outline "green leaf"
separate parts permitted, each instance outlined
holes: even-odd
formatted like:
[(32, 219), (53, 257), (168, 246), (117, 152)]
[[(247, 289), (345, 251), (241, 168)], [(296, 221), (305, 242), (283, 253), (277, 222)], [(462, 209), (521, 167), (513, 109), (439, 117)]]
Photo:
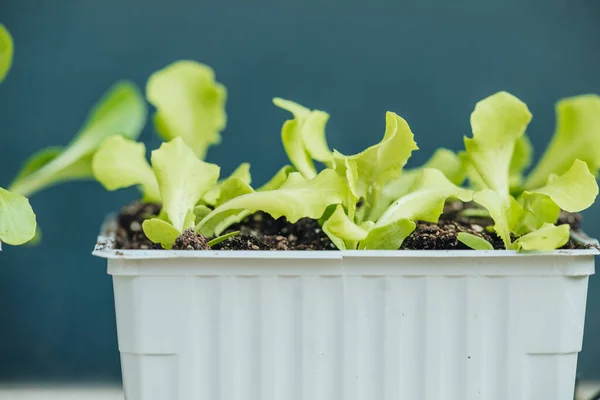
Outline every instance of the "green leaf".
[(436, 150), (430, 159), (421, 167), (403, 171), (399, 178), (393, 180), (384, 185), (380, 198), (369, 214), (370, 219), (377, 220), (392, 202), (407, 194), (411, 188), (414, 182), (420, 175), (424, 168), (431, 168), (440, 170), (448, 179), (448, 180), (456, 185), (460, 185), (465, 180), (465, 172), (463, 164), (460, 158), (453, 152), (443, 148)]
[(166, 249), (171, 249), (177, 238), (180, 236), (181, 232), (168, 222), (162, 220), (157, 218), (153, 218), (143, 221), (142, 227), (145, 234), (153, 243), (159, 244)]
[(294, 172), (294, 168), (288, 165), (286, 165), (279, 170), (269, 181), (257, 189), (257, 191), (266, 191), (278, 189), (287, 179), (290, 173)]
[(161, 195), (164, 210), (175, 229), (180, 233), (184, 231), (186, 215), (193, 212), (194, 207), (203, 196), (216, 184), (219, 174), (219, 166), (201, 161), (179, 136), (170, 142), (162, 144), (158, 150), (154, 150), (151, 155), (152, 167), (156, 177)]
[(21, 166), (20, 171), (14, 179), (14, 181), (18, 181), (32, 174), (40, 169), (60, 155), (64, 150), (62, 147), (56, 146), (42, 149), (27, 158), (25, 162)]
[(560, 214), (560, 208), (551, 198), (546, 195), (534, 193), (524, 192), (519, 196), (518, 201), (523, 209), (521, 217), (515, 221), (514, 225), (510, 227), (512, 232), (519, 236), (537, 230), (547, 223), (553, 224), (557, 221)]
[(589, 171), (586, 163), (580, 160), (576, 160), (570, 169), (561, 176), (551, 175), (546, 186), (533, 190), (523, 192), (518, 200), (526, 212), (519, 220), (513, 232), (520, 235), (539, 229), (546, 223), (554, 224), (557, 220), (561, 209), (570, 212), (580, 212), (593, 204), (598, 194), (598, 185), (594, 177)]
[(2, 83), (11, 68), (14, 48), (12, 36), (11, 35), (3, 24), (0, 24), (0, 83)]
[(196, 224), (195, 230), (206, 237), (219, 236), (224, 231), (233, 225), (240, 222), (247, 216), (252, 214), (252, 212), (244, 209), (229, 209), (221, 212), (217, 215), (213, 215), (209, 214), (206, 216)]
[(376, 225), (370, 230), (366, 239), (361, 244), (361, 248), (368, 250), (395, 250), (399, 249), (405, 239), (415, 230), (416, 226), (415, 222), (404, 218), (401, 218), (382, 225)]
[(567, 171), (576, 159), (586, 162), (590, 170), (596, 175), (600, 166), (600, 125), (600, 96), (592, 94), (588, 94), (564, 99), (558, 102), (556, 107), (557, 125), (553, 139), (539, 162), (525, 182), (525, 188), (530, 189), (545, 185), (550, 175), (555, 174), (560, 175)]
[(523, 175), (525, 170), (531, 165), (533, 154), (533, 148), (531, 143), (527, 136), (523, 135), (515, 142), (515, 146), (509, 169), (509, 182), (511, 191), (521, 189), (523, 182)]
[(26, 243), (34, 237), (36, 230), (36, 218), (28, 200), (22, 196), (0, 188), (0, 242), (4, 242), (11, 245), (20, 245)]
[(222, 186), (227, 180), (236, 178), (240, 180), (250, 186), (251, 181), (250, 168), (250, 163), (242, 163), (234, 170), (230, 176), (209, 190), (204, 197), (203, 201), (207, 204), (214, 207), (216, 205), (220, 195)]
[(208, 247), (213, 247), (218, 244), (234, 236), (238, 235), (241, 231), (235, 231), (220, 236), (213, 239), (208, 242)]
[(446, 177), (451, 182), (456, 185), (461, 185), (465, 179), (465, 174), (464, 167), (460, 158), (457, 154), (450, 150), (444, 148), (440, 148), (435, 151), (431, 157), (421, 168), (431, 168), (440, 170)]
[(368, 231), (357, 225), (351, 220), (345, 212), (342, 206), (338, 205), (335, 210), (331, 215), (324, 223), (322, 227), (323, 230), (337, 247), (341, 250), (350, 249), (355, 249), (357, 246), (359, 241), (363, 240), (368, 236)]
[(395, 221), (402, 219), (406, 219), (414, 221), (421, 220), (436, 223), (443, 212), (444, 205), (447, 199), (451, 197), (457, 198), (463, 201), (470, 201), (472, 196), (472, 192), (468, 190), (460, 188), (449, 181), (441, 171), (435, 169), (425, 168), (421, 172), (418, 178), (414, 182), (408, 194), (395, 201), (384, 213), (377, 221), (376, 226), (380, 226), (387, 225)]
[(413, 181), (408, 193), (392, 203), (377, 221), (365, 240), (361, 243), (362, 247), (368, 249), (398, 249), (406, 237), (412, 233), (416, 226), (413, 221), (422, 220), (436, 223), (442, 213), (446, 200), (450, 197), (456, 197), (464, 201), (470, 201), (472, 195), (471, 191), (463, 189), (451, 183), (442, 172), (436, 169), (424, 168)]
[[(247, 210), (229, 210), (218, 215), (205, 223), (199, 231), (205, 236), (209, 237), (218, 235), (232, 225), (238, 223), (252, 213)], [(224, 181), (219, 188), (219, 196), (215, 201), (214, 205), (220, 205), (236, 197), (254, 192), (247, 181), (242, 175), (242, 179), (238, 179), (239, 174), (232, 174), (232, 176)], [(278, 189), (285, 181), (293, 168), (289, 166), (285, 166), (268, 182), (264, 185), (260, 187), (257, 191), (265, 191)], [(202, 220), (197, 218), (197, 225)], [(207, 200), (205, 195), (204, 200)]]
[(198, 205), (194, 207), (193, 212), (195, 216), (195, 224), (199, 223), (202, 219), (212, 212), (212, 209), (204, 205)]
[[(381, 142), (368, 148), (360, 153), (350, 156), (346, 156), (334, 150), (334, 167), (340, 177), (345, 179), (349, 188), (347, 203), (349, 217), (359, 224), (365, 220), (375, 220), (385, 207), (380, 204), (381, 193), (385, 185), (391, 180), (398, 179), (404, 166), (414, 150), (418, 149), (414, 140), (414, 136), (405, 120), (392, 112), (386, 112), (386, 128), (384, 136)], [(364, 199), (364, 205), (356, 211), (356, 205), (360, 199)]]
[(310, 179), (317, 175), (317, 171), (309, 154), (304, 147), (301, 135), (300, 123), (296, 120), (288, 120), (283, 124), (281, 136), (284, 149), (290, 161), (299, 172), (305, 177)]
[(405, 120), (392, 112), (386, 112), (386, 131), (381, 142), (368, 148), (362, 152), (351, 156), (345, 156), (338, 152), (334, 152), (335, 168), (343, 178), (347, 178), (347, 160), (356, 165), (356, 172), (355, 182), (349, 182), (350, 187), (356, 188), (352, 191), (358, 196), (365, 199), (369, 205), (373, 204), (379, 192), (388, 181), (399, 177), (404, 166), (414, 150), (418, 149), (414, 140), (414, 136)]
[(184, 218), (183, 229), (182, 227), (182, 232), (188, 229), (191, 229), (195, 227), (195, 224), (196, 216), (194, 212), (194, 209), (188, 209)]
[(146, 149), (145, 145), (125, 138), (119, 135), (115, 135), (106, 139), (95, 154), (92, 163), (92, 169), (95, 177), (107, 190), (111, 191), (136, 185), (139, 185), (144, 195), (144, 201), (161, 203), (161, 198), (156, 178), (154, 173), (146, 158)]
[(295, 119), (284, 122), (282, 130), (282, 140), (287, 156), (295, 167), (300, 172), (307, 178), (313, 178), (317, 173), (312, 160), (316, 160), (324, 164), (329, 167), (332, 166), (332, 153), (327, 143), (325, 133), (325, 128), (329, 118), (329, 114), (319, 110), (311, 110), (291, 101), (279, 98), (274, 98), (273, 101), (275, 105), (292, 113)]
[(345, 240), (360, 241), (365, 239), (368, 235), (368, 231), (357, 225), (353, 221), (349, 219), (341, 205), (338, 205), (333, 213), (330, 217), (324, 224), (331, 233)]
[(430, 168), (439, 170), (447, 177), (449, 181), (456, 185), (460, 185), (464, 181), (465, 175), (464, 169), (460, 159), (453, 151), (441, 148), (436, 150), (430, 159), (422, 167), (407, 170), (402, 173), (399, 178), (391, 181), (386, 184), (382, 193), (385, 197), (391, 199), (390, 202), (399, 198), (408, 193), (413, 183), (418, 177), (424, 168)]
[(34, 247), (40, 244), (42, 240), (43, 234), (38, 224), (36, 227), (36, 231), (34, 237), (29, 241), (24, 244), (25, 246), (30, 247)]
[[(250, 186), (241, 180), (233, 177), (232, 179), (228, 180), (223, 187), (221, 195), (216, 205), (219, 206), (237, 197), (255, 192)], [(252, 213), (247, 210), (243, 210), (232, 213), (224, 213), (214, 218), (211, 222), (215, 226), (211, 235), (220, 235), (221, 233), (232, 225), (240, 222), (249, 215)]]
[(118, 133), (130, 139), (136, 139), (141, 132), (145, 123), (146, 115), (146, 108), (143, 98), (134, 84), (127, 82), (120, 82), (111, 88), (101, 99), (92, 110), (84, 126), (62, 153), (53, 155), (51, 150), (47, 153), (41, 152), (25, 168), (30, 168), (35, 162), (37, 170), (19, 174), (17, 179), (10, 186), (10, 190), (25, 196), (29, 196), (45, 188), (59, 183), (76, 179), (89, 179), (93, 177), (91, 166), (93, 155), (106, 138)]
[(465, 245), (470, 248), (476, 250), (494, 250), (493, 245), (486, 240), (478, 236), (469, 233), (463, 232), (459, 232), (457, 236), (457, 240)]
[(472, 138), (464, 138), (465, 146), (469, 161), (478, 176), (473, 178), (475, 181), (480, 180), (488, 188), (504, 196), (509, 196), (509, 178), (510, 168), (516, 143), (523, 135), (531, 119), (531, 114), (524, 103), (509, 93), (499, 92), (477, 103), (471, 117), (471, 123), (473, 134)]
[(246, 181), (235, 177), (231, 177), (226, 180), (222, 185), (221, 192), (216, 204), (219, 206), (237, 197), (255, 192)]
[(567, 224), (556, 226), (552, 224), (545, 224), (539, 229), (520, 237), (515, 243), (518, 250), (533, 251), (549, 251), (557, 249), (565, 245), (569, 241), (570, 228)]
[[(343, 161), (344, 165), (341, 169), (338, 165), (336, 168), (341, 175), (345, 168), (345, 179), (348, 187), (346, 203), (348, 210), (348, 215), (350, 218), (359, 222), (363, 220), (367, 210), (367, 206), (365, 204), (360, 211), (359, 215), (356, 213), (358, 204), (360, 200), (360, 196), (357, 187), (357, 183), (359, 178), (357, 161), (347, 158), (337, 159), (336, 163)], [(336, 151), (334, 153), (334, 157), (345, 157)]]
[(192, 61), (178, 61), (152, 74), (148, 81), (146, 88), (146, 95), (150, 103), (156, 107), (154, 118), (155, 127), (159, 134), (167, 141), (180, 137), (190, 146), (198, 157), (203, 159), (208, 149), (211, 145), (220, 143), (221, 137), (219, 133), (225, 129), (227, 119), (225, 110), (225, 106), (227, 94), (224, 86), (215, 81), (214, 71), (206, 65)]
[(468, 179), (468, 187), (473, 190), (481, 190), (487, 188), (487, 186), (475, 168), (470, 159), (466, 151), (458, 152), (458, 156), (460, 159), (462, 164), (465, 171), (466, 176)]
[(534, 193), (546, 195), (562, 209), (568, 212), (579, 212), (588, 208), (593, 204), (599, 192), (598, 185), (595, 178), (590, 172), (586, 163), (580, 160), (575, 160), (570, 169), (560, 176), (550, 175), (548, 185), (530, 191), (530, 193)]
[(464, 217), (473, 218), (489, 218), (490, 216), (489, 212), (486, 209), (482, 208), (466, 208), (459, 212), (460, 215)]
[[(216, 206), (223, 204), (234, 198), (254, 192), (254, 191), (247, 182), (246, 179), (233, 176), (228, 178), (222, 183), (219, 197), (216, 202)], [(211, 222), (211, 231), (207, 233), (204, 229), (205, 236), (211, 236), (218, 235), (232, 225), (241, 221), (251, 213), (246, 210), (242, 210), (235, 213), (224, 213), (214, 218)]]
[(304, 217), (318, 219), (330, 204), (341, 204), (346, 197), (346, 185), (333, 170), (326, 169), (309, 181), (299, 173), (291, 173), (285, 183), (278, 189), (269, 191), (255, 192), (234, 198), (218, 207), (201, 222), (195, 229), (202, 231), (203, 227), (220, 214), (247, 210), (251, 212), (264, 211), (276, 219), (282, 216), (286, 217), (289, 222), (293, 223)]
[(511, 232), (518, 224), (519, 219), (522, 217), (523, 211), (521, 207), (512, 197), (502, 195), (490, 189), (484, 189), (473, 194), (473, 201), (479, 204), (487, 209), (491, 217), (494, 221), (494, 230), (499, 237), (503, 240), (506, 250), (515, 249), (511, 239)]

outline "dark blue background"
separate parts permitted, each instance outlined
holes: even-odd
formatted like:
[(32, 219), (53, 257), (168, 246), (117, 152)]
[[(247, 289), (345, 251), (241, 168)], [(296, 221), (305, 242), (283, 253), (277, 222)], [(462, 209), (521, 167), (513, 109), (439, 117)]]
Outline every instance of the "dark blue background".
[[(210, 64), (229, 91), (229, 123), (221, 146), (210, 150), (208, 160), (220, 163), (227, 174), (242, 160), (251, 162), (256, 183), (262, 182), (286, 161), (279, 139), (280, 127), (287, 115), (270, 104), (272, 96), (282, 96), (332, 113), (328, 131), (329, 143), (344, 152), (355, 152), (381, 139), (386, 109), (394, 111), (408, 119), (421, 149), (410, 162), (414, 166), (424, 161), (436, 147), (462, 148), (462, 135), (469, 132), (469, 114), (476, 101), (498, 90), (508, 90), (525, 101), (535, 116), (529, 133), (540, 154), (554, 129), (554, 101), (565, 96), (600, 91), (600, 3), (596, 0), (422, 1), (372, 0), (279, 1), (69, 0), (0, 0), (0, 20), (12, 31), (16, 44), (14, 68), (0, 89), (0, 184), (8, 185), (24, 158), (43, 146), (66, 144), (77, 130), (92, 103), (116, 80), (128, 77), (143, 86), (150, 73), (175, 60), (187, 57)], [(134, 190), (109, 194), (93, 182), (68, 184), (45, 191), (31, 199), (45, 236), (37, 248), (7, 248), (0, 256), (0, 380), (120, 379), (111, 283), (103, 261), (90, 256), (102, 216), (137, 196)], [(600, 278), (591, 280), (585, 346), (579, 363), (582, 377), (600, 379)], [(586, 212), (588, 232), (600, 237), (600, 205)], [(142, 138), (152, 147), (159, 143), (149, 124)]]

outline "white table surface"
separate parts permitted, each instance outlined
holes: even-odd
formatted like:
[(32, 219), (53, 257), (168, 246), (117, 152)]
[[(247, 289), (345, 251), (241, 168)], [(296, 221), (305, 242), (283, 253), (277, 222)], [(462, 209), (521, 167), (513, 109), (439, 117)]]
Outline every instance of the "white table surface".
[(72, 386), (56, 385), (0, 385), (0, 400), (125, 400), (121, 386), (76, 385)]
[[(6, 385), (0, 385), (0, 400), (124, 400), (124, 396), (121, 387), (115, 386), (81, 385), (69, 386), (45, 385), (41, 384), (37, 385)], [(580, 393), (578, 393), (577, 400), (588, 400), (600, 390), (600, 382), (596, 383), (584, 383), (580, 387)]]

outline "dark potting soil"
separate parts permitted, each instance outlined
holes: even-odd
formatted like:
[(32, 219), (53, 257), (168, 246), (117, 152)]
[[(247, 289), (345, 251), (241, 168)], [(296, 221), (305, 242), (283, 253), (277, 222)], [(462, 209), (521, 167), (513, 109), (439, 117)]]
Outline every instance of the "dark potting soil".
[(162, 248), (155, 244), (147, 238), (142, 229), (142, 222), (150, 216), (156, 215), (160, 212), (161, 204), (134, 202), (122, 208), (118, 216), (118, 226), (116, 231), (115, 246), (116, 249), (151, 249)]
[(475, 223), (471, 224), (462, 223), (450, 220), (440, 219), (439, 223), (418, 222), (415, 231), (404, 240), (401, 249), (412, 250), (437, 250), (470, 249), (465, 245), (457, 240), (458, 233), (463, 232), (469, 233), (482, 238), (490, 243), (497, 249), (503, 249), (503, 242), (494, 234), (486, 232), (484, 227)]
[[(459, 201), (450, 201), (445, 205), (443, 213), (438, 223), (419, 222), (414, 232), (403, 242), (401, 249), (433, 249), (437, 250), (448, 249), (470, 249), (456, 239), (459, 232), (466, 232), (480, 237), (491, 243), (495, 249), (505, 249), (503, 242), (494, 232), (489, 232), (486, 228), (495, 224), (490, 217), (481, 217), (465, 216), (461, 214), (463, 210), (476, 207), (474, 203), (463, 203)], [(581, 230), (582, 218), (580, 214), (561, 211), (556, 225), (566, 224), (570, 225), (571, 231), (583, 237), (588, 238)], [(571, 239), (561, 249), (577, 249), (595, 247), (594, 245), (577, 243)], [(512, 234), (512, 241), (516, 239)]]
[(199, 234), (195, 233), (193, 229), (189, 229), (184, 231), (176, 240), (173, 246), (173, 250), (209, 250), (211, 249), (206, 238)]
[[(212, 250), (335, 250), (336, 248), (321, 228), (317, 220), (304, 218), (292, 224), (284, 218), (275, 219), (263, 212), (257, 212), (247, 217), (241, 222), (230, 227), (225, 233), (239, 231), (240, 233), (212, 247)], [(449, 202), (444, 209), (444, 213), (437, 224), (419, 221), (414, 232), (405, 239), (400, 249), (413, 250), (442, 250), (463, 249), (470, 249), (456, 239), (459, 232), (466, 232), (482, 238), (492, 244), (495, 249), (504, 249), (503, 243), (495, 233), (487, 231), (486, 227), (494, 224), (490, 218), (462, 216), (461, 211), (473, 205), (457, 202)], [(123, 208), (118, 217), (119, 225), (116, 235), (116, 249), (161, 249), (160, 245), (153, 244), (143, 233), (142, 222), (149, 216), (160, 213), (160, 205), (135, 202)], [(183, 250), (209, 250), (207, 239), (189, 229), (178, 238), (173, 248)], [(559, 218), (558, 224), (569, 224), (574, 232), (581, 232), (581, 215), (562, 212)], [(570, 249), (591, 247), (570, 240), (563, 248)]]
[[(241, 222), (230, 227), (225, 233), (240, 231), (240, 233), (212, 247), (213, 250), (335, 250), (336, 248), (321, 228), (318, 221), (307, 218), (301, 219), (294, 224), (290, 223), (284, 218), (275, 219), (266, 213), (258, 212), (247, 217)], [(115, 247), (119, 249), (161, 249), (162, 247), (151, 242), (144, 234), (142, 228), (143, 221), (150, 215), (157, 215), (160, 211), (160, 205), (135, 202), (122, 208), (118, 217), (118, 224)], [(177, 239), (172, 249), (187, 250), (195, 250), (210, 249), (207, 244), (207, 239), (200, 235), (188, 230)]]
[[(241, 233), (229, 239), (214, 247), (216, 249), (229, 249), (233, 250), (248, 249), (293, 250), (336, 250), (335, 246), (323, 231), (317, 220), (303, 218), (292, 224), (283, 217), (275, 219), (268, 214), (261, 212), (257, 212), (247, 217), (241, 222), (230, 227), (225, 233), (236, 231)], [(256, 242), (248, 237), (259, 239)]]

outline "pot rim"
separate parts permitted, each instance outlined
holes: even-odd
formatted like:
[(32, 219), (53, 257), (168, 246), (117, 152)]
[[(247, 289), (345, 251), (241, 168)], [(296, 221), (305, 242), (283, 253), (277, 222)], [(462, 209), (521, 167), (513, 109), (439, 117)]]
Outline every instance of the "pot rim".
[(544, 252), (535, 251), (527, 252), (521, 252), (513, 250), (288, 250), (284, 251), (268, 250), (219, 250), (127, 250), (114, 248), (116, 225), (116, 219), (114, 215), (110, 215), (104, 222), (92, 255), (100, 258), (137, 260), (150, 259), (158, 260), (163, 259), (210, 259), (214, 258), (223, 259), (307, 259), (378, 258), (496, 258), (516, 257), (565, 256), (574, 257), (600, 255), (600, 250), (594, 248), (586, 249), (562, 249)]

